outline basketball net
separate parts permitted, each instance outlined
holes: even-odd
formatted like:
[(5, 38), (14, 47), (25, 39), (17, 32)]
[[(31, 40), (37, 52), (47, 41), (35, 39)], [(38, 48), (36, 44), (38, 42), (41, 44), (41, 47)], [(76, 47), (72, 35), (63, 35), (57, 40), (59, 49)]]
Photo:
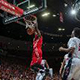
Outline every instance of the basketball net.
[(26, 28), (29, 28), (27, 27), (32, 28), (37, 24), (37, 20), (36, 16), (32, 15), (29, 15), (31, 16), (27, 16), (25, 19), (25, 17), (23, 18), (26, 24)]

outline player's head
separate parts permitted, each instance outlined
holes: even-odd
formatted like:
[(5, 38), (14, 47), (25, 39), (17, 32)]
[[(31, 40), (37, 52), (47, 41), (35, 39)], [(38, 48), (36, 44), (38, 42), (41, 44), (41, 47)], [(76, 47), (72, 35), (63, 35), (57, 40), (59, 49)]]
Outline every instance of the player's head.
[(35, 33), (35, 29), (33, 28), (29, 28), (28, 26), (27, 31), (27, 32), (29, 35), (33, 35)]
[(73, 32), (74, 36), (80, 38), (80, 28), (76, 27), (77, 28), (74, 28), (72, 32)]
[(27, 32), (29, 35), (33, 35), (35, 32), (35, 26), (36, 25), (32, 24), (28, 26), (30, 27), (27, 28)]

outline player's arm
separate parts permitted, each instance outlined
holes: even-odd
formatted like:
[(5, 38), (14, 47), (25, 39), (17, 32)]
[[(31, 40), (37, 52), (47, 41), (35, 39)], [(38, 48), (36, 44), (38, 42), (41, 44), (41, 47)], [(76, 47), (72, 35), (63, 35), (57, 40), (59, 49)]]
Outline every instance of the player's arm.
[(36, 23), (36, 27), (35, 28), (38, 36), (40, 37), (41, 35), (41, 33), (39, 29), (38, 28), (38, 23)]
[[(26, 29), (31, 25), (31, 21), (26, 19), (25, 16), (23, 19), (26, 24), (25, 30)], [(29, 26), (29, 24), (30, 24), (30, 25)]]
[(70, 52), (71, 50), (71, 48), (67, 48), (61, 47), (60, 46), (59, 51)]
[(35, 29), (38, 36), (39, 37), (41, 37), (41, 33), (39, 29), (38, 30), (38, 26), (37, 17), (34, 22), (35, 24)]
[(73, 54), (73, 53), (75, 49), (75, 47), (66, 48), (62, 47), (61, 48), (60, 46), (59, 51), (62, 51)]
[(38, 37), (41, 37), (41, 33), (39, 29), (37, 27), (36, 30)]

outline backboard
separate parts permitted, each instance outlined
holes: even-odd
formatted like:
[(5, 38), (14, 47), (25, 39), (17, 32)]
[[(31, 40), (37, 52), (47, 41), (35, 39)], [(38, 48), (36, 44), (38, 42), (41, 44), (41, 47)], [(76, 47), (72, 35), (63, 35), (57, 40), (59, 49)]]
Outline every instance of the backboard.
[(24, 18), (22, 17), (25, 17), (32, 14), (36, 13), (43, 10), (47, 7), (46, 2), (46, 0), (7, 0), (7, 2), (14, 5), (18, 7), (24, 11), (22, 16), (19, 17), (11, 14), (4, 11), (3, 23), (6, 24), (7, 24), (18, 21), (19, 20)]

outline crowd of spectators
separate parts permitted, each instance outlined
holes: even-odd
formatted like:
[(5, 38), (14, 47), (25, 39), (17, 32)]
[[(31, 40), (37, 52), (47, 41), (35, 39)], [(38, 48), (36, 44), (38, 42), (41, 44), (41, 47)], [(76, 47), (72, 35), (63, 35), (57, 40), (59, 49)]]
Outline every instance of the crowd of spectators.
[[(20, 60), (18, 61), (19, 60), (15, 61), (17, 60), (12, 60), (8, 58), (6, 59), (2, 58), (1, 60), (0, 71), (0, 80), (34, 80), (34, 75), (35, 75), (33, 71), (30, 70), (25, 68), (25, 65), (20, 63)], [(56, 74), (53, 75), (53, 80), (58, 80), (58, 75)], [(48, 77), (47, 80), (49, 80)]]
[[(1, 59), (1, 65), (0, 65), (0, 78), (1, 80), (29, 80), (29, 78), (32, 78), (34, 74), (32, 71), (28, 70), (25, 68), (25, 65), (22, 64), (20, 64), (20, 60), (19, 61), (16, 61), (16, 60), (11, 60), (11, 59), (9, 60), (9, 59)], [(31, 80), (31, 79), (30, 80)]]

